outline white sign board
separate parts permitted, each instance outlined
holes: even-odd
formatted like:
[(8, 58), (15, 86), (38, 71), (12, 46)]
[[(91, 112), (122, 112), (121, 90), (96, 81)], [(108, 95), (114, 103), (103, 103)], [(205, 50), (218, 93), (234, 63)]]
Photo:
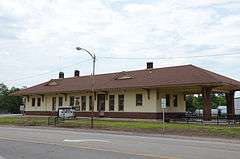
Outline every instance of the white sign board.
[(20, 111), (24, 111), (24, 107), (25, 109), (24, 105), (20, 105)]
[(66, 119), (70, 118), (74, 118), (75, 114), (75, 110), (71, 108), (65, 109), (61, 109), (59, 108), (58, 112), (58, 116), (61, 118)]
[(162, 98), (161, 101), (161, 106), (164, 110), (166, 107), (166, 98)]

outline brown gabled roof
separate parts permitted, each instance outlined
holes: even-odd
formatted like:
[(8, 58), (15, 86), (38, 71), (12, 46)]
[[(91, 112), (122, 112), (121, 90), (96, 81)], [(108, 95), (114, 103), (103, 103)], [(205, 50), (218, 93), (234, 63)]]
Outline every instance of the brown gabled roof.
[[(229, 85), (236, 90), (240, 90), (240, 82), (224, 76), (217, 74), (195, 66), (191, 65), (185, 65), (181, 66), (169, 67), (162, 68), (138, 70), (134, 71), (121, 72), (105, 74), (100, 74), (95, 76), (95, 90), (105, 90), (121, 88), (141, 88), (162, 87), (185, 86), (192, 86), (215, 85)], [(91, 90), (92, 83), (91, 76), (82, 76), (78, 77), (74, 77), (62, 79), (54, 79), (44, 83), (25, 89), (19, 91), (13, 94), (16, 95), (41, 94), (46, 93), (64, 92), (85, 91)]]

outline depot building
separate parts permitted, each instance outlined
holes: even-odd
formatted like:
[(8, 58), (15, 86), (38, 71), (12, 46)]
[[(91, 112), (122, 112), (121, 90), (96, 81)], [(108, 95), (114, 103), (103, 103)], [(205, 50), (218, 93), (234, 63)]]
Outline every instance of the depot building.
[(162, 111), (161, 102), (164, 98), (166, 102), (166, 108), (165, 110), (167, 118), (177, 118), (186, 113), (186, 96), (192, 94), (201, 94), (203, 97), (203, 110), (204, 120), (211, 120), (211, 102), (210, 93), (225, 93), (227, 101), (227, 109), (228, 117), (231, 118), (234, 116), (234, 92), (240, 90), (240, 82), (235, 80), (192, 65), (186, 65), (161, 68), (153, 68), (153, 63), (149, 62), (146, 68), (141, 70), (127, 71), (103, 74), (98, 74), (94, 76), (94, 81), (91, 75), (85, 76), (81, 76), (80, 71), (75, 70), (73, 77), (64, 78), (64, 72), (59, 72), (59, 79), (53, 79), (35, 86), (18, 91), (11, 95), (24, 96), (25, 98), (25, 113), (28, 115), (49, 115), (57, 113), (58, 108), (70, 106), (75, 107), (77, 116), (82, 117), (87, 117), (91, 116), (91, 110), (94, 109), (94, 114), (96, 117), (100, 116), (114, 118), (130, 118), (153, 119), (162, 119)]

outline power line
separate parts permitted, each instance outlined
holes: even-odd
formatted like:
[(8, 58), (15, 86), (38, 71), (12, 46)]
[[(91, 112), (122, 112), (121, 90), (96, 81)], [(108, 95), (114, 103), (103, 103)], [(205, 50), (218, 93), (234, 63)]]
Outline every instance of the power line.
[[(103, 59), (121, 60), (145, 60), (152, 59), (152, 60), (156, 59), (160, 60), (175, 59), (197, 58), (210, 57), (227, 56), (229, 56), (240, 55), (240, 53), (227, 53), (229, 54), (224, 53), (220, 53), (218, 54), (212, 54), (204, 55), (188, 56), (184, 56), (166, 57), (121, 57), (103, 56), (99, 56), (96, 58)], [(35, 78), (36, 76), (40, 76), (48, 74), (55, 72), (56, 72), (56, 69), (43, 73), (37, 74), (28, 76), (13, 80), (8, 81), (8, 82), (19, 81), (19, 80)], [(74, 66), (80, 63), (87, 62), (85, 61), (89, 61), (92, 59), (86, 59), (88, 60), (81, 61), (77, 63), (71, 65), (63, 66), (62, 69)]]
[[(8, 81), (8, 82), (19, 81), (25, 79), (29, 79), (37, 77), (35, 76), (40, 76), (48, 74), (55, 72), (56, 72), (56, 69), (43, 73), (37, 74), (28, 76), (13, 80)], [(88, 60), (84, 60), (77, 63), (71, 65), (63, 66), (62, 69), (71, 67), (81, 63), (83, 63), (87, 61), (90, 61), (92, 59), (86, 59)]]
[(212, 57), (225, 56), (227, 56), (240, 55), (240, 53), (231, 53), (225, 54), (227, 53), (223, 54), (225, 53), (221, 54), (212, 54), (204, 55), (188, 56), (183, 56), (167, 57), (117, 57), (105, 56), (101, 56), (97, 58), (107, 59), (120, 60), (139, 60), (154, 59), (152, 60), (157, 59), (179, 59), (194, 58)]

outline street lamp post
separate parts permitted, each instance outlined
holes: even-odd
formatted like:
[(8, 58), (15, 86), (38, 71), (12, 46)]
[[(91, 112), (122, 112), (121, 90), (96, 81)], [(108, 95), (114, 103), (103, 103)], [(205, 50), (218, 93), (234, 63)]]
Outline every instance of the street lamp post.
[(95, 54), (90, 53), (89, 51), (85, 49), (80, 47), (76, 47), (76, 49), (80, 51), (84, 51), (88, 53), (91, 57), (93, 61), (92, 76), (92, 83), (91, 90), (93, 94), (92, 104), (91, 119), (91, 128), (93, 128), (93, 123), (94, 113), (95, 93), (95, 68), (96, 58)]

